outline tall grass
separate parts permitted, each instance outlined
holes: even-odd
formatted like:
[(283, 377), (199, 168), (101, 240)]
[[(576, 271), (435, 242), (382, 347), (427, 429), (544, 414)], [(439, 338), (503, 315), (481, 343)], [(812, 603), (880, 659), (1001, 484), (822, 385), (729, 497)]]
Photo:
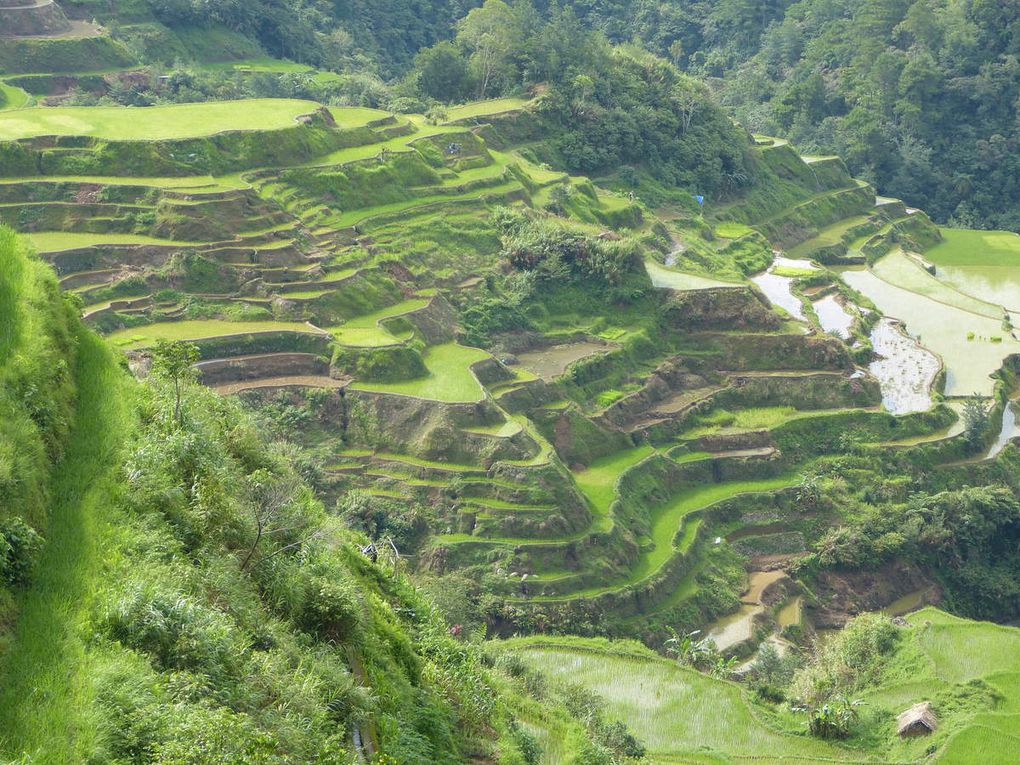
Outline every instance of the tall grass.
[(0, 668), (0, 752), (13, 758), (27, 753), (35, 764), (82, 762), (81, 752), (87, 751), (90, 732), (89, 664), (84, 642), (88, 606), (97, 586), (97, 519), (109, 502), (119, 455), (129, 420), (128, 392), (119, 369), (100, 339), (82, 331), (75, 374), (78, 393), (76, 414), (68, 448), (53, 474), (47, 542), (32, 585), (18, 597), (18, 618), (14, 640)]
[(0, 366), (2, 366), (10, 355), (19, 335), (21, 324), (21, 317), (18, 304), (24, 275), (24, 262), (22, 257), (17, 251), (17, 244), (14, 232), (7, 227), (0, 227)]

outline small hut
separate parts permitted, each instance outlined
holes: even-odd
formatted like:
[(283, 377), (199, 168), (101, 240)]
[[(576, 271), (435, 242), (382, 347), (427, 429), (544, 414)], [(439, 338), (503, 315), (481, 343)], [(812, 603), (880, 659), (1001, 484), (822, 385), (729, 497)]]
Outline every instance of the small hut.
[(898, 734), (904, 738), (930, 734), (936, 730), (938, 723), (930, 701), (926, 701), (914, 705), (900, 714), (897, 719), (898, 723)]

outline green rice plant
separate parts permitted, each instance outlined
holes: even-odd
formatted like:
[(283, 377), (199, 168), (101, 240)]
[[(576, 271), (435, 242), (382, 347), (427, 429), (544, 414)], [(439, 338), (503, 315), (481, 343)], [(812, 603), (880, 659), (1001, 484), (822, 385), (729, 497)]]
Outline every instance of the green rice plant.
[(487, 351), (451, 343), (427, 347), (423, 355), (423, 360), (428, 372), (427, 376), (402, 382), (376, 382), (358, 381), (352, 384), (352, 389), (401, 394), (426, 399), (453, 402), (470, 402), (482, 400), (484, 392), (470, 368), (472, 364), (490, 357)]
[(314, 102), (284, 99), (254, 99), (249, 100), (170, 105), (149, 107), (65, 107), (21, 111), (17, 119), (7, 119), (0, 123), (0, 140), (16, 140), (44, 135), (67, 135), (88, 136), (111, 140), (155, 141), (206, 136), (226, 131), (271, 131), (295, 126), (297, 116), (313, 113), (320, 106)]
[(766, 754), (781, 762), (783, 757), (808, 760), (859, 761), (852, 751), (794, 734), (781, 732), (759, 720), (745, 699), (739, 685), (715, 679), (667, 660), (651, 656), (635, 647), (628, 652), (629, 642), (610, 643), (604, 649), (599, 641), (587, 641), (570, 638), (510, 640), (506, 649), (518, 653), (527, 663), (554, 678), (577, 683), (605, 698), (610, 715), (625, 722), (647, 749), (652, 762), (688, 761), (685, 756), (710, 752), (726, 755), (758, 758)]
[(1017, 267), (1020, 263), (1020, 235), (1014, 232), (941, 228), (942, 241), (926, 251), (925, 256), (930, 262), (943, 266), (974, 266)]

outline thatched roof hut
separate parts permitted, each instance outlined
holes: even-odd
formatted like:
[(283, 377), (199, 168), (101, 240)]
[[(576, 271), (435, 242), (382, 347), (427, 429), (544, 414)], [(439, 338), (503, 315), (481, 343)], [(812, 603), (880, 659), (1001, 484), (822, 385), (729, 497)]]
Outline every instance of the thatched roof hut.
[(897, 719), (898, 723), (898, 734), (902, 737), (907, 737), (923, 735), (927, 735), (935, 731), (938, 725), (937, 719), (932, 708), (931, 702), (925, 701), (914, 705), (900, 714)]

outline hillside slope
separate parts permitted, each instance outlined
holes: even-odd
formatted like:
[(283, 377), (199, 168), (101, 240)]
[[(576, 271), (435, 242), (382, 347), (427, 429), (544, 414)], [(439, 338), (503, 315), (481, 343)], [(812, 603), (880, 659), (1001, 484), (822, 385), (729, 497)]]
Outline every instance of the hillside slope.
[[(3, 631), (0, 646), (0, 751), (5, 760), (29, 757), (32, 762), (285, 763), (330, 762), (457, 763), (484, 757), (502, 763), (531, 763), (533, 739), (519, 728), (513, 713), (531, 702), (504, 688), (500, 673), (486, 668), (476, 650), (452, 638), (434, 608), (407, 582), (398, 559), (369, 560), (354, 537), (327, 517), (295, 471), (286, 445), (264, 441), (257, 422), (231, 402), (186, 383), (181, 421), (175, 421), (172, 383), (136, 384), (102, 341), (77, 322), (43, 263), (27, 255), (8, 229), (0, 229), (3, 283), (4, 337), (4, 492), (0, 512)], [(550, 735), (568, 755), (585, 740), (583, 725), (562, 710)]]

